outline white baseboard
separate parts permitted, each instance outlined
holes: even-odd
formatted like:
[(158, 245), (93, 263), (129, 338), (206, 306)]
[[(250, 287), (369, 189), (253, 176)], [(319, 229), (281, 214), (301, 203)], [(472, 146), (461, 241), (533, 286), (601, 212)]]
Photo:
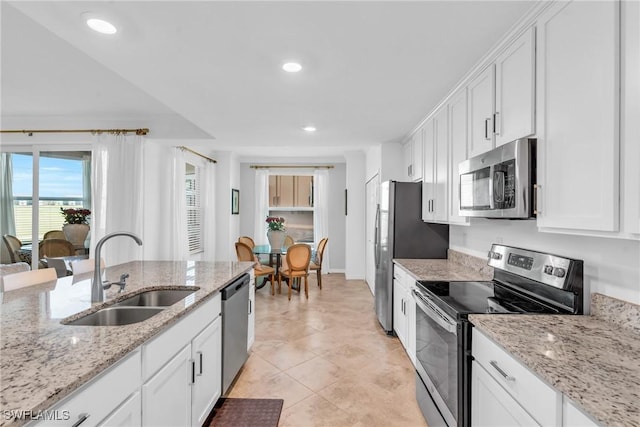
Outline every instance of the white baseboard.
[(330, 269), (332, 270), (326, 273), (327, 274), (336, 273), (340, 273), (344, 274), (345, 273), (345, 269)]

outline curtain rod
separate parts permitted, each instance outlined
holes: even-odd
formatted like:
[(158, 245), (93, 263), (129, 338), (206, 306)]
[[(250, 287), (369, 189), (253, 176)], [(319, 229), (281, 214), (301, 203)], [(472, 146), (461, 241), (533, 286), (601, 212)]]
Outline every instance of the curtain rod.
[(250, 168), (257, 169), (279, 169), (283, 168), (302, 169), (330, 169), (335, 167), (332, 165), (250, 165)]
[(141, 128), (139, 129), (83, 129), (61, 130), (0, 130), (0, 133), (22, 133), (31, 136), (35, 133), (90, 133), (95, 134), (108, 133), (119, 134), (134, 133), (137, 135), (146, 135), (150, 132), (148, 128)]
[(177, 146), (179, 147), (175, 147), (184, 151), (187, 151), (208, 161), (213, 163), (217, 163), (217, 161), (216, 160), (206, 156), (189, 148), (185, 146)]

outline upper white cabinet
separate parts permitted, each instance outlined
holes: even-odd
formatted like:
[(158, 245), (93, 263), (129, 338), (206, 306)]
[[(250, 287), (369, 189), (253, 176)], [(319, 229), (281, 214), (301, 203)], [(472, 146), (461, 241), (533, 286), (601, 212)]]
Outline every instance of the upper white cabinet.
[(538, 227), (604, 231), (618, 231), (619, 183), (619, 78), (618, 52), (619, 46), (619, 2), (590, 2), (574, 1), (554, 4), (538, 18), (537, 69), (538, 149)]
[(495, 88), (495, 66), (492, 64), (471, 81), (468, 86), (469, 96), (469, 158), (490, 150), (494, 147), (493, 124), (493, 116), (495, 108), (494, 98)]
[(449, 143), (448, 106), (445, 105), (429, 120), (425, 126), (423, 193), (423, 213), (422, 217), (423, 221), (436, 222), (448, 222), (448, 207), (447, 203), (448, 193), (448, 175), (449, 171), (448, 156)]
[(422, 127), (417, 130), (405, 144), (404, 149), (404, 155), (407, 180), (417, 182), (423, 179), (423, 146), (424, 130)]
[(469, 224), (469, 217), (463, 217), (459, 215), (459, 173), (458, 167), (459, 163), (467, 159), (467, 89), (465, 86), (450, 98), (449, 105), (449, 145), (448, 212), (448, 222), (452, 224)]

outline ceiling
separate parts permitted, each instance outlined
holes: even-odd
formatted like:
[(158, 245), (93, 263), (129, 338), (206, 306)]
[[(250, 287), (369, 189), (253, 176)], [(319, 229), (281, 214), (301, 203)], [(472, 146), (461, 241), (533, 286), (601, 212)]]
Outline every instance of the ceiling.
[[(151, 127), (149, 138), (188, 139), (210, 150), (235, 150), (241, 155), (298, 156), (339, 153), (403, 138), (532, 5), (534, 1), (359, 1), (343, 2), (321, 1), (134, 1), (84, 2), (80, 1), (2, 2), (1, 108), (3, 128)], [(88, 13), (103, 16), (120, 28), (115, 36), (105, 36), (89, 30), (82, 19)], [(303, 70), (295, 75), (283, 72), (280, 65), (289, 60), (301, 62)], [(301, 129), (310, 123), (318, 128), (312, 135)]]

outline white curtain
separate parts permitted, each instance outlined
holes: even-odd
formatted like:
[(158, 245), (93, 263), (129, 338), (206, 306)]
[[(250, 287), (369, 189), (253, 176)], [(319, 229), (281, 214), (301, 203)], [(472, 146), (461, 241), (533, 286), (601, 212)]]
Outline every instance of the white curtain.
[(13, 192), (12, 184), (13, 178), (11, 153), (1, 153), (0, 158), (1, 175), (0, 176), (0, 236), (7, 234), (16, 235)]
[(83, 207), (90, 208), (91, 204), (91, 159), (87, 157), (82, 159), (82, 173), (83, 203)]
[(186, 165), (184, 153), (180, 148), (175, 148), (172, 169), (172, 186), (169, 199), (171, 202), (169, 240), (171, 260), (187, 260), (188, 256), (187, 221), (186, 194), (185, 174), (186, 170)]
[(253, 238), (257, 246), (260, 245), (269, 244), (266, 236), (267, 228), (266, 218), (269, 216), (269, 169), (260, 169), (256, 169), (255, 182), (255, 204), (254, 227), (254, 234)]
[[(143, 230), (143, 161), (144, 137), (139, 135), (118, 135), (105, 133), (96, 135), (93, 142), (92, 171), (92, 225), (91, 253), (93, 257), (96, 243), (105, 235), (114, 232), (123, 231), (135, 233), (144, 241)], [(132, 240), (126, 237), (116, 237), (104, 245), (101, 254), (108, 266), (143, 258), (143, 249)]]
[[(329, 171), (326, 169), (317, 169), (314, 173), (314, 186), (313, 190), (314, 208), (313, 214), (314, 226), (314, 241), (316, 248), (319, 241), (323, 238), (328, 237), (329, 233), (329, 183)], [(331, 243), (329, 242), (326, 247), (323, 256), (322, 270), (326, 272), (330, 271), (329, 258), (328, 254)]]
[(216, 243), (215, 236), (216, 221), (215, 198), (215, 181), (216, 167), (214, 163), (210, 162), (206, 162), (202, 172), (203, 184), (202, 188), (203, 202), (203, 237), (206, 261), (215, 261), (215, 249)]

